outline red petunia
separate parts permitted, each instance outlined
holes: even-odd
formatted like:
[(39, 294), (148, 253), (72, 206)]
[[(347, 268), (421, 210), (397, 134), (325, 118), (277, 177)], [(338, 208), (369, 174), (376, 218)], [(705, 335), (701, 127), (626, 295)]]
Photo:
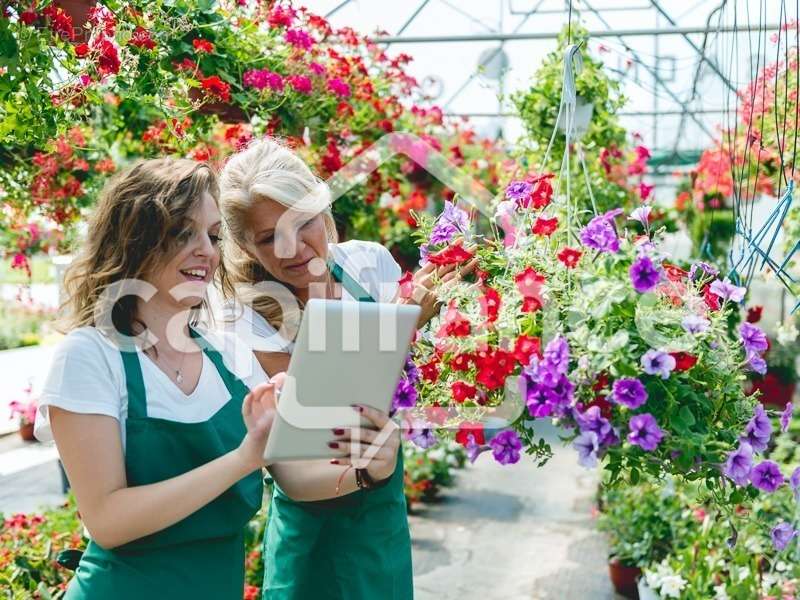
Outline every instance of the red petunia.
[(437, 253), (428, 255), (427, 261), (438, 266), (453, 264), (459, 264), (471, 259), (474, 255), (474, 253), (464, 249), (460, 241)]
[(688, 272), (673, 264), (667, 262), (663, 262), (662, 265), (668, 280), (675, 282), (680, 282), (688, 277)]
[(704, 300), (706, 304), (711, 310), (716, 311), (720, 310), (720, 299), (717, 295), (712, 293), (710, 289), (710, 284), (706, 284), (706, 285), (703, 289), (703, 294)]
[(513, 351), (513, 355), (515, 359), (520, 365), (525, 366), (529, 364), (532, 356), (534, 355), (541, 356), (541, 338), (530, 336), (522, 334), (518, 337), (515, 343)]
[(469, 436), (472, 435), (474, 444), (481, 445), (485, 443), (484, 428), (482, 423), (478, 422), (463, 422), (460, 425), (455, 437), (456, 442), (466, 447), (469, 442)]
[(450, 368), (454, 371), (468, 371), (475, 356), (465, 353), (456, 355), (452, 358), (449, 364)]
[(674, 352), (669, 354), (675, 359), (676, 363), (675, 371), (679, 372), (688, 371), (697, 364), (698, 358), (691, 354), (684, 352)]
[(522, 312), (534, 312), (540, 309), (543, 304), (541, 297), (541, 291), (542, 285), (545, 281), (544, 277), (531, 267), (527, 267), (526, 269), (515, 276), (515, 282), (518, 290), (523, 297), (523, 301)]
[(437, 332), (437, 337), (444, 337), (448, 336), (459, 337), (465, 337), (469, 335), (471, 331), (471, 325), (468, 319), (462, 315), (454, 305), (451, 305), (446, 311), (444, 316), (442, 325)]
[(583, 254), (583, 252), (577, 249), (570, 247), (564, 247), (557, 255), (558, 260), (564, 264), (569, 269), (575, 268)]
[(547, 218), (539, 216), (532, 227), (532, 233), (536, 235), (549, 236), (553, 234), (557, 229), (558, 225), (558, 221), (557, 217)]
[(205, 78), (201, 78), (200, 82), (203, 89), (210, 94), (218, 98), (224, 102), (230, 102), (230, 85), (219, 78), (216, 74)]
[(156, 46), (155, 42), (151, 37), (151, 32), (141, 26), (137, 26), (134, 31), (129, 42), (130, 45), (141, 48), (145, 48), (152, 51)]
[(480, 384), (489, 390), (497, 389), (503, 386), (507, 377), (512, 373), (516, 364), (513, 354), (509, 352), (499, 348), (478, 352), (474, 360), (477, 370), (476, 382)]
[(413, 278), (413, 273), (410, 271), (406, 271), (402, 276), (398, 282), (399, 288), (399, 294), (400, 298), (407, 299), (411, 298), (414, 289)]
[(747, 315), (746, 319), (748, 323), (756, 323), (760, 321), (762, 317), (763, 310), (763, 306), (757, 305), (748, 309)]
[(499, 293), (493, 288), (485, 286), (483, 295), (479, 297), (479, 301), (481, 308), (481, 313), (489, 323), (493, 323), (497, 320), (501, 304), (501, 299)]
[(210, 41), (199, 38), (195, 38), (192, 42), (195, 52), (199, 54), (204, 53), (212, 53), (214, 50), (214, 44)]
[(419, 367), (420, 372), (422, 377), (425, 381), (434, 382), (438, 381), (439, 375), (439, 365), (437, 360), (434, 360), (420, 366)]
[(437, 404), (433, 406), (427, 407), (424, 409), (425, 417), (428, 422), (443, 425), (446, 421), (449, 415), (449, 411)]
[(455, 401), (459, 403), (463, 403), (468, 399), (474, 399), (477, 393), (477, 388), (463, 381), (456, 381), (451, 386), (452, 395)]
[(536, 209), (541, 209), (550, 204), (553, 194), (553, 189), (550, 181), (555, 175), (551, 173), (548, 173), (526, 178), (526, 181), (532, 184), (532, 189), (529, 195), (521, 204), (525, 207), (532, 207)]

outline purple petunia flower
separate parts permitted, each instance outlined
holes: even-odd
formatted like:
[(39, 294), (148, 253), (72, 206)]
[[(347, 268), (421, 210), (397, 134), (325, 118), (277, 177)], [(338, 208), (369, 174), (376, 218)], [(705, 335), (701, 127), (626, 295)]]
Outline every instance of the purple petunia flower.
[(424, 449), (430, 448), (436, 444), (438, 440), (433, 430), (427, 422), (415, 418), (410, 428), (405, 434), (406, 439), (410, 440), (417, 446)]
[(766, 459), (751, 469), (750, 479), (752, 484), (757, 488), (768, 493), (772, 493), (785, 483), (785, 479), (780, 470), (779, 466), (774, 462)]
[(652, 210), (652, 206), (648, 205), (642, 205), (632, 211), (627, 220), (632, 220), (640, 222), (643, 226), (647, 227), (649, 223), (650, 217)]
[(522, 180), (512, 181), (506, 188), (505, 193), (506, 199), (513, 200), (518, 203), (525, 201), (532, 191), (532, 184)]
[(474, 463), (480, 454), (490, 449), (490, 446), (486, 445), (480, 445), (475, 442), (475, 436), (470, 432), (467, 436), (467, 441), (465, 447), (468, 459), (472, 465)]
[(530, 362), (522, 371), (519, 381), (520, 390), (533, 417), (539, 418), (561, 413), (572, 403), (575, 387), (566, 374), (569, 368), (570, 355), (568, 343), (563, 336), (558, 336), (548, 344), (541, 360), (533, 356)]
[(689, 280), (694, 280), (694, 277), (698, 270), (711, 277), (715, 277), (719, 275), (719, 271), (716, 267), (704, 262), (700, 261), (692, 265), (689, 272), (688, 276)]
[(595, 468), (598, 463), (598, 459), (597, 454), (599, 447), (597, 434), (592, 431), (584, 431), (577, 436), (573, 442), (573, 446), (578, 452), (579, 456), (578, 463), (587, 468)]
[(749, 443), (742, 441), (737, 449), (729, 454), (722, 472), (738, 485), (745, 486), (749, 483), (753, 460), (753, 451), (752, 447)]
[(774, 548), (778, 551), (784, 550), (795, 536), (797, 536), (800, 532), (794, 529), (790, 523), (782, 522), (771, 530), (771, 538)]
[(413, 383), (404, 378), (401, 378), (394, 393), (392, 405), (395, 410), (403, 410), (413, 408), (416, 404), (418, 397), (418, 393)]
[(767, 373), (768, 366), (765, 360), (759, 355), (755, 353), (749, 353), (746, 357), (746, 364), (749, 369), (756, 373), (763, 375)]
[(766, 335), (757, 325), (746, 322), (740, 326), (740, 336), (747, 354), (756, 353), (760, 354), (766, 351), (769, 347), (769, 343)]
[(642, 449), (649, 452), (655, 450), (662, 440), (664, 433), (658, 425), (654, 417), (648, 413), (643, 413), (634, 416), (630, 419), (629, 426), (630, 432), (627, 439), (632, 444), (640, 446)]
[(633, 378), (622, 378), (615, 382), (612, 389), (611, 399), (617, 403), (626, 406), (631, 409), (635, 409), (641, 406), (647, 401), (648, 395), (645, 387), (639, 379)]
[(489, 443), (492, 450), (494, 459), (501, 464), (505, 465), (517, 463), (520, 459), (520, 452), (522, 444), (517, 434), (514, 430), (508, 429), (500, 432), (492, 438)]
[(580, 235), (581, 242), (587, 247), (592, 248), (601, 252), (612, 253), (618, 252), (620, 248), (620, 242), (614, 224), (614, 218), (623, 212), (621, 209), (616, 209), (595, 217), (581, 230)]
[(574, 412), (575, 419), (581, 432), (594, 432), (597, 436), (599, 445), (604, 446), (612, 445), (618, 442), (618, 439), (609, 420), (602, 416), (601, 409), (597, 406), (591, 406), (581, 413), (576, 409)]
[(664, 379), (668, 379), (671, 372), (676, 368), (676, 359), (672, 356), (662, 351), (651, 349), (642, 356), (641, 360), (641, 364), (645, 372), (650, 375), (657, 375)]
[(772, 424), (762, 405), (758, 404), (755, 409), (754, 415), (751, 418), (745, 428), (744, 435), (740, 440), (749, 443), (755, 452), (763, 452), (767, 447), (773, 431)]
[(724, 301), (730, 301), (735, 303), (739, 303), (743, 300), (747, 290), (743, 287), (739, 287), (731, 283), (727, 277), (724, 281), (716, 280), (710, 284), (710, 292), (716, 295)]
[(686, 316), (682, 321), (682, 326), (684, 330), (691, 334), (697, 334), (706, 332), (710, 325), (710, 321), (707, 319), (698, 315), (692, 314)]
[(559, 335), (548, 343), (544, 351), (542, 364), (546, 366), (547, 370), (552, 371), (560, 375), (566, 374), (568, 370), (570, 355), (570, 351), (568, 343), (564, 336)]
[(782, 432), (786, 432), (788, 429), (792, 418), (793, 412), (793, 404), (791, 401), (786, 403), (785, 409), (781, 412), (779, 422), (780, 420), (781, 430)]
[(427, 246), (433, 246), (449, 243), (457, 233), (467, 231), (469, 227), (469, 216), (467, 212), (459, 208), (453, 203), (446, 200), (444, 208), (432, 230)]
[(654, 289), (658, 284), (662, 277), (662, 272), (653, 262), (648, 256), (640, 256), (631, 266), (629, 272), (631, 281), (635, 290), (640, 293), (646, 293)]
[(797, 467), (793, 472), (789, 480), (789, 484), (792, 491), (797, 502), (800, 502), (800, 467)]

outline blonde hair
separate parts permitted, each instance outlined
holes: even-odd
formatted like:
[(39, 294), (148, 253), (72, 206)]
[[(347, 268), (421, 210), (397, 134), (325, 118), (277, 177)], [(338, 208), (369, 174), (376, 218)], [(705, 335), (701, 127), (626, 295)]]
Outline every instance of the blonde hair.
[(226, 231), (223, 242), (228, 280), (222, 285), (223, 293), (229, 299), (237, 296), (246, 302), (271, 325), (279, 330), (283, 324), (297, 327), (302, 307), (295, 297), (291, 305), (300, 306), (300, 310), (292, 310), (292, 314), (284, 314), (280, 300), (275, 295), (257, 291), (252, 286), (262, 282), (277, 281), (251, 253), (254, 241), (249, 219), (250, 210), (258, 202), (268, 198), (295, 210), (311, 210), (309, 198), (323, 199), (327, 206), (322, 211), (328, 243), (337, 242), (336, 226), (330, 208), (330, 195), (323, 181), (317, 177), (299, 156), (274, 138), (265, 137), (254, 141), (244, 150), (232, 156), (223, 168), (220, 178), (220, 206)]
[[(59, 327), (64, 332), (83, 326), (95, 326), (95, 310), (102, 295), (111, 285), (125, 279), (142, 279), (153, 272), (173, 252), (189, 226), (190, 213), (200, 202), (204, 193), (208, 191), (218, 204), (219, 193), (216, 176), (208, 165), (185, 159), (161, 158), (136, 162), (129, 168), (113, 176), (104, 187), (89, 222), (85, 240), (79, 253), (65, 272), (64, 283), (66, 299), (61, 307), (62, 317)], [(126, 335), (133, 335), (135, 326), (145, 328), (136, 316), (137, 297), (129, 295), (114, 298), (111, 317), (115, 330)], [(220, 277), (225, 281), (224, 266), (220, 264)], [(204, 300), (201, 307), (208, 308)]]

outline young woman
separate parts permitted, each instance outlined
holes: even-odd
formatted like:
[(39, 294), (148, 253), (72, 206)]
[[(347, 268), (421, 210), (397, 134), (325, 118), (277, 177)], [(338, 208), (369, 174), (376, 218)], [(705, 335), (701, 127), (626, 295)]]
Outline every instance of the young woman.
[[(354, 241), (338, 244), (326, 189), (297, 155), (271, 139), (262, 139), (229, 160), (221, 176), (221, 208), (226, 226), (225, 261), (231, 284), (237, 287), (240, 302), (230, 303), (227, 318), (240, 335), (256, 339), (256, 356), (267, 372), (286, 371), (303, 304), (311, 297), (356, 301), (403, 302), (412, 300), (398, 298), (398, 282), (402, 271), (386, 249), (376, 243)], [(349, 600), (402, 599), (413, 598), (410, 541), (403, 488), (403, 469), (399, 433), (395, 431), (365, 468), (353, 469), (351, 459), (343, 457), (332, 461), (306, 461), (272, 465), (271, 471), (276, 480), (264, 546), (264, 598), (279, 600), (345, 599)], [(423, 323), (438, 310), (432, 286), (459, 278), (453, 269), (428, 266), (414, 276), (415, 299), (423, 306)], [(334, 428), (330, 443), (333, 448), (348, 448), (352, 432)], [(390, 420), (387, 415), (371, 411), (372, 422), (380, 428)], [(375, 438), (375, 433), (362, 433), (370, 444)]]
[(234, 357), (221, 336), (201, 326), (207, 287), (220, 263), (218, 193), (214, 175), (206, 166), (187, 160), (160, 159), (141, 162), (108, 183), (90, 221), (83, 251), (69, 270), (65, 281), (70, 331), (57, 350), (42, 395), (35, 429), (41, 441), (54, 439), (76, 497), (82, 520), (91, 538), (65, 595), (68, 600), (144, 598), (242, 599), (244, 572), (244, 527), (261, 505), (263, 452), (274, 414), (274, 388), (250, 353), (234, 375)]

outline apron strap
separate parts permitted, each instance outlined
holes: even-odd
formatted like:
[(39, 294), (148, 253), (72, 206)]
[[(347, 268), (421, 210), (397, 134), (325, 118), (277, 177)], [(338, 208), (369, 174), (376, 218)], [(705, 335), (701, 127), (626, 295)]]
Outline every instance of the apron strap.
[(214, 365), (223, 381), (231, 396), (244, 398), (250, 391), (248, 387), (235, 375), (226, 367), (220, 353), (198, 332), (194, 328), (190, 327), (190, 336), (198, 340), (204, 352)]
[(368, 292), (351, 276), (337, 263), (332, 258), (328, 260), (328, 267), (335, 280), (341, 284), (348, 293), (360, 302), (376, 302), (372, 295)]
[(128, 418), (143, 418), (147, 417), (146, 397), (141, 367), (137, 351), (135, 350), (120, 350), (125, 373), (128, 399)]

